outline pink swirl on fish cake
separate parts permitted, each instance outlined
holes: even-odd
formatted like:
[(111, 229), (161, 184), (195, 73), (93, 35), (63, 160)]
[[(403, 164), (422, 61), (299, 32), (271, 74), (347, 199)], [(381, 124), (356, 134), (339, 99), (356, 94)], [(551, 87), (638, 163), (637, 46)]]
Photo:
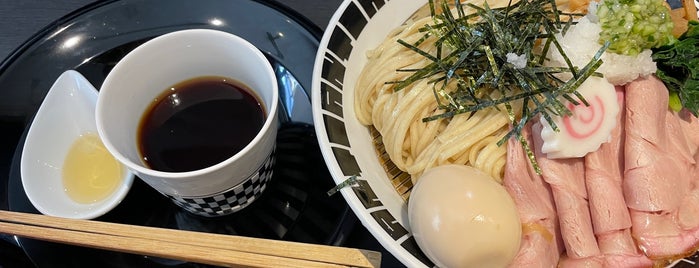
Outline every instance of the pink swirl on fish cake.
[(599, 96), (595, 96), (589, 107), (581, 103), (578, 106), (572, 103), (568, 103), (568, 109), (572, 111), (573, 115), (571, 116), (564, 116), (563, 119), (564, 130), (572, 137), (578, 139), (584, 139), (589, 137), (599, 130), (604, 120), (605, 108), (603, 101)]

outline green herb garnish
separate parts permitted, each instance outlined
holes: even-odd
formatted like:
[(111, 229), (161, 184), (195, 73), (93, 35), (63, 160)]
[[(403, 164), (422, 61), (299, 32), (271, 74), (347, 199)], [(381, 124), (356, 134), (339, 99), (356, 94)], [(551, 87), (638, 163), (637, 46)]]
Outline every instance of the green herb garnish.
[[(699, 22), (690, 20), (688, 30), (682, 35), (672, 44), (653, 50), (652, 58), (657, 64), (658, 69), (656, 74), (665, 84), (670, 92), (670, 108), (678, 112), (683, 107), (690, 111), (696, 117), (699, 111)], [(678, 98), (681, 105), (676, 103)]]
[(609, 41), (611, 44), (609, 50), (618, 54), (631, 55), (636, 55), (646, 49), (663, 46), (670, 43), (675, 39), (672, 35), (673, 23), (668, 8), (664, 7), (665, 0), (604, 0), (598, 4), (596, 12), (602, 31), (600, 34), (600, 42)]
[[(587, 103), (576, 91), (580, 84), (595, 72), (602, 63), (600, 56), (610, 43), (605, 44), (588, 64), (580, 68), (573, 66), (556, 39), (555, 34), (563, 32), (573, 23), (572, 17), (582, 14), (567, 14), (558, 10), (554, 0), (522, 0), (502, 8), (490, 8), (486, 2), (482, 7), (454, 0), (455, 12), (450, 12), (450, 7), (444, 0), (441, 4), (442, 13), (436, 13), (434, 0), (429, 0), (434, 24), (420, 28), (425, 36), (412, 45), (399, 39), (401, 44), (420, 54), (431, 62), (419, 70), (398, 70), (413, 72), (406, 80), (393, 82), (397, 84), (394, 90), (400, 90), (419, 80), (428, 79), (434, 83), (433, 89), (439, 106), (445, 113), (422, 119), (427, 121), (450, 117), (462, 113), (474, 113), (483, 108), (504, 106), (511, 120), (512, 128), (497, 144), (501, 145), (514, 135), (521, 143), (538, 172), (538, 167), (526, 141), (521, 135), (521, 130), (528, 121), (539, 116), (545, 118), (554, 130), (559, 131), (552, 117), (571, 115), (571, 111), (562, 103), (565, 99), (577, 105), (579, 101)], [(544, 66), (549, 48), (558, 50), (567, 63), (567, 67), (550, 67)], [(436, 37), (436, 55), (432, 55), (417, 46), (430, 36)], [(574, 78), (564, 81), (559, 78), (560, 73), (569, 73)], [(455, 82), (457, 89), (448, 89), (446, 85)], [(465, 12), (466, 7), (475, 10), (470, 15)], [(525, 62), (511, 61), (518, 58)], [(514, 108), (521, 107), (521, 111)]]

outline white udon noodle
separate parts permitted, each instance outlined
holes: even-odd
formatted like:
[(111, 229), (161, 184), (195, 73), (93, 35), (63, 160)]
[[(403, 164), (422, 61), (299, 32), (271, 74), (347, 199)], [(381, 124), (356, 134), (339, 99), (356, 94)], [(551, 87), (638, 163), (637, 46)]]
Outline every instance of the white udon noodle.
[[(375, 49), (367, 53), (368, 60), (355, 86), (355, 99), (354, 104), (356, 116), (362, 124), (374, 126), (381, 134), (386, 152), (394, 164), (400, 169), (410, 174), (414, 183), (426, 169), (445, 164), (457, 164), (470, 165), (491, 175), (496, 181), (501, 182), (506, 160), (506, 145), (498, 146), (497, 142), (509, 131), (510, 120), (504, 109), (488, 108), (477, 112), (472, 116), (468, 113), (457, 115), (451, 118), (422, 122), (423, 118), (445, 112), (438, 107), (433, 90), (434, 84), (424, 78), (399, 91), (394, 91), (395, 85), (388, 82), (405, 80), (413, 72), (400, 72), (395, 70), (423, 68), (430, 61), (402, 45), (398, 44), (396, 40), (401, 39), (411, 44), (423, 37), (424, 33), (417, 32), (422, 25), (434, 23), (430, 16), (413, 22), (409, 22), (394, 31)], [(436, 37), (426, 39), (419, 47), (434, 55), (436, 50), (434, 44)]]

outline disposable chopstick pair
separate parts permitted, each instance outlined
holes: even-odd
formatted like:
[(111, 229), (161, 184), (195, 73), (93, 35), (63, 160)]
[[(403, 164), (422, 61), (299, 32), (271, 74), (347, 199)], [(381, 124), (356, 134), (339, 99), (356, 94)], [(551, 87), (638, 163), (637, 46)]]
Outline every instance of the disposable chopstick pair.
[(358, 249), (254, 238), (139, 226), (84, 220), (68, 219), (35, 214), (4, 211), (0, 211), (0, 233), (4, 233), (41, 240), (129, 253), (221, 266), (238, 267), (380, 267), (381, 256), (379, 252)]

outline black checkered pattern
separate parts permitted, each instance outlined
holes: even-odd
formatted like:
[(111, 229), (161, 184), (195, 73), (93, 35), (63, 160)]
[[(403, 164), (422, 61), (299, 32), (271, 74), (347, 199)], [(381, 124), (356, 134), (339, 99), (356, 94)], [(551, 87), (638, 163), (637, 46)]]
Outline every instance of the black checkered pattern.
[(272, 178), (275, 159), (273, 152), (259, 168), (257, 171), (242, 183), (222, 193), (211, 196), (203, 197), (177, 197), (166, 194), (173, 202), (187, 211), (194, 214), (207, 217), (212, 217), (221, 216), (233, 213), (242, 209), (253, 202), (265, 189), (267, 184)]

